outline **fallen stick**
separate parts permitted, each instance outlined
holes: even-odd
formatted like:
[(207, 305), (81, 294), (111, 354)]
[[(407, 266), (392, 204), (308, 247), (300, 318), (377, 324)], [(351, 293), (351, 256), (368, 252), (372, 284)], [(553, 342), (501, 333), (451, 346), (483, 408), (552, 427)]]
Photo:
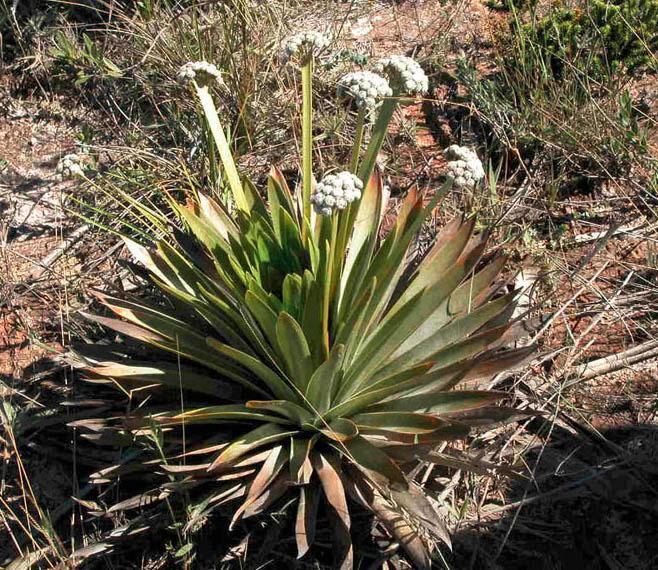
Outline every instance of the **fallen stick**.
[(572, 381), (567, 383), (567, 386), (572, 385), (582, 380), (588, 380), (601, 375), (631, 366), (645, 360), (658, 356), (658, 341), (648, 341), (620, 353), (601, 358), (584, 364), (578, 367), (575, 372), (577, 378)]
[(39, 280), (61, 256), (72, 246), (90, 229), (90, 225), (84, 224), (76, 229), (67, 237), (63, 240), (44, 258), (38, 263), (38, 267), (29, 276), (30, 280)]
[[(621, 234), (640, 239), (644, 237), (639, 235), (632, 233), (641, 228), (645, 224), (641, 223), (639, 224), (633, 224), (625, 226), (620, 226), (613, 230), (610, 237), (614, 237)], [(581, 244), (593, 241), (606, 237), (608, 230), (602, 231), (576, 235), (571, 241), (574, 244)], [(653, 229), (652, 227), (647, 229)]]

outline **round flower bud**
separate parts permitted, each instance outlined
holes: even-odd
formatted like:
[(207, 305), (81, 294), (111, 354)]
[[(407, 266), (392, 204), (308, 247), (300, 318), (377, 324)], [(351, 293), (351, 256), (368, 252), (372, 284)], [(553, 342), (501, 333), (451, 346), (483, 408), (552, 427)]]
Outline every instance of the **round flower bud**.
[(82, 176), (83, 176), (84, 172), (80, 157), (76, 154), (67, 154), (60, 159), (56, 167), (56, 175), (62, 180), (67, 180)]
[(369, 112), (375, 109), (380, 103), (381, 98), (392, 96), (392, 91), (386, 79), (374, 73), (367, 71), (349, 73), (342, 77), (338, 84), (336, 92), (338, 97), (342, 99), (353, 99), (355, 104), (358, 109), (364, 109)]
[(318, 53), (329, 45), (330, 39), (323, 33), (315, 31), (304, 31), (296, 34), (286, 40), (283, 46), (282, 58), (287, 61), (294, 57), (298, 57), (304, 59)]
[(484, 179), (485, 173), (482, 163), (475, 152), (467, 148), (456, 145), (452, 145), (444, 151), (444, 156), (448, 160), (446, 176), (453, 182), (453, 186), (458, 189), (473, 189)]
[(207, 86), (221, 80), (221, 73), (214, 64), (203, 61), (199, 61), (195, 62), (189, 62), (181, 66), (177, 74), (178, 81), (185, 83), (194, 81), (201, 86)]
[(429, 88), (429, 82), (425, 73), (418, 63), (411, 58), (404, 56), (397, 55), (381, 59), (375, 66), (375, 71), (382, 74), (388, 78), (390, 85), (395, 93), (401, 95), (406, 95), (425, 94)]
[(361, 198), (361, 192), (363, 188), (363, 183), (358, 177), (348, 171), (342, 171), (336, 174), (331, 174), (324, 177), (316, 186), (315, 190), (310, 199), (317, 213), (323, 215), (331, 215), (334, 210), (343, 210), (352, 202)]

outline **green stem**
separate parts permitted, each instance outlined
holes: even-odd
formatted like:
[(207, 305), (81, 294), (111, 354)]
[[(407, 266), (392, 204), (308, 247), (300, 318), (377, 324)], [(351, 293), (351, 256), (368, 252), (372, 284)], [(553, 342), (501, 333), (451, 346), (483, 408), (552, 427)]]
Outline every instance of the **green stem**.
[(239, 174), (229, 145), (219, 119), (216, 107), (207, 86), (201, 86), (195, 83), (195, 87), (209, 127), (214, 139), (223, 165), (226, 178), (234, 200), (237, 207), (244, 211), (248, 211), (249, 207)]
[[(351, 172), (358, 172), (358, 176), (363, 182), (364, 191), (375, 167), (377, 156), (383, 144), (389, 124), (398, 104), (398, 100), (390, 97), (383, 102), (374, 126), (372, 136), (369, 142), (363, 161), (357, 171), (358, 162), (364, 131), (365, 114), (360, 111), (357, 120), (356, 140), (352, 152), (350, 166)], [(341, 278), (345, 261), (344, 257), (358, 211), (358, 204), (351, 204), (345, 211), (341, 217), (337, 248), (341, 256), (338, 274), (338, 279)], [(339, 302), (335, 302), (333, 311), (338, 312)]]
[[(310, 220), (311, 208), (310, 198), (312, 189), (312, 126), (313, 114), (312, 89), (313, 57), (309, 56), (307, 61), (305, 61), (301, 69), (302, 79), (302, 153), (303, 215), (305, 220)], [(303, 224), (302, 229), (303, 233), (307, 232)]]
[(356, 175), (364, 134), (364, 128), (366, 112), (366, 108), (361, 108), (358, 113), (356, 127), (354, 143), (352, 148), (349, 166), (350, 171)]
[[(338, 243), (337, 244), (338, 232), (339, 212), (335, 211), (332, 215), (332, 226), (330, 244), (328, 270), (325, 283), (324, 293), (322, 323), (323, 339), (324, 359), (328, 358), (330, 351), (330, 342), (329, 325), (330, 305), (336, 289), (340, 273), (340, 269), (337, 263), (337, 249)], [(342, 254), (341, 257), (338, 262), (342, 262)]]
[(398, 105), (397, 99), (393, 98), (389, 98), (384, 100), (380, 109), (377, 119), (373, 128), (373, 132), (363, 160), (357, 173), (363, 182), (365, 188), (376, 164), (377, 156), (383, 144), (388, 127), (392, 117)]
[[(354, 205), (350, 204), (343, 214), (340, 217), (339, 226), (337, 234), (336, 253), (339, 261), (337, 275), (334, 277), (338, 280), (341, 274), (344, 261), (344, 254), (348, 238), (349, 224), (352, 214), (352, 210), (356, 209)], [(361, 148), (363, 141), (366, 112), (363, 108), (358, 111), (355, 138), (351, 153), (349, 170), (356, 175)]]

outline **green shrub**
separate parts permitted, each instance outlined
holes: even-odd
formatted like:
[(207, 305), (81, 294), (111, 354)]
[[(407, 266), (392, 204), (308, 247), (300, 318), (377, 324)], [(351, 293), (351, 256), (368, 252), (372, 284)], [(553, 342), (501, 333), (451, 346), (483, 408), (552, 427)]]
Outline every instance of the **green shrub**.
[(647, 132), (641, 121), (643, 115), (636, 107), (630, 94), (626, 78), (603, 65), (598, 52), (590, 47), (585, 36), (574, 42), (572, 50), (557, 48), (558, 43), (552, 43), (549, 30), (560, 30), (557, 15), (565, 12), (557, 7), (545, 19), (527, 21), (517, 12), (513, 12), (507, 31), (497, 38), (495, 57), (497, 71), (483, 78), (467, 60), (458, 61), (456, 77), (467, 89), (466, 97), (474, 105), (477, 115), (497, 142), (506, 149), (512, 149), (525, 160), (542, 170), (551, 187), (561, 186), (567, 190), (574, 187), (590, 186), (593, 182), (623, 176), (633, 164), (647, 165)]
[(591, 0), (573, 8), (558, 7), (551, 10), (549, 14), (530, 26), (535, 34), (537, 43), (552, 56), (552, 62), (556, 69), (562, 69), (564, 65), (585, 65), (587, 70), (599, 68), (601, 74), (615, 73), (624, 68), (630, 71), (646, 69), (658, 69), (656, 56), (658, 52), (658, 0)]
[[(190, 552), (184, 529), (195, 528), (210, 512), (233, 502), (233, 522), (296, 502), (295, 533), (299, 557), (313, 545), (319, 501), (324, 497), (327, 515), (335, 521), (337, 567), (352, 568), (351, 513), (355, 503), (373, 512), (420, 569), (431, 567), (426, 541), (450, 539), (432, 503), (405, 473), (419, 459), (462, 469), (477, 468), (463, 455), (433, 452), (438, 443), (466, 437), (471, 428), (518, 415), (517, 409), (493, 405), (507, 397), (503, 392), (453, 389), (461, 382), (487, 379), (526, 360), (534, 348), (504, 349), (525, 328), (509, 322), (516, 300), (499, 277), (505, 259), (483, 256), (488, 236), (475, 233), (475, 219), (455, 219), (441, 231), (432, 247), (417, 257), (410, 255), (415, 237), (449, 187), (448, 182), (426, 201), (416, 190), (409, 193), (391, 230), (383, 237), (380, 226), (387, 200), (374, 162), (399, 102), (427, 89), (427, 78), (415, 62), (398, 56), (383, 63), (394, 95), (381, 101), (363, 97), (349, 169), (315, 183), (313, 173), (313, 51), (317, 36), (307, 36), (299, 53), (303, 92), (301, 186), (294, 193), (279, 170), (273, 168), (262, 192), (238, 171), (209, 89), (218, 69), (202, 61), (183, 67), (180, 76), (191, 80), (216, 145), (230, 202), (224, 204), (201, 190), (190, 193), (184, 203), (171, 197), (168, 211), (157, 211), (141, 201), (126, 199), (145, 231), (130, 223), (126, 243), (160, 292), (157, 302), (97, 295), (118, 318), (90, 316), (92, 320), (147, 347), (122, 344), (80, 346), (71, 358), (91, 380), (120, 388), (132, 401), (74, 425), (101, 443), (128, 447), (121, 462), (92, 475), (92, 481), (151, 481), (153, 485), (138, 496), (111, 507), (111, 514), (164, 500), (170, 514), (183, 496), (191, 516), (180, 536), (180, 552)], [(361, 149), (365, 121), (372, 112), (376, 118), (365, 152)]]

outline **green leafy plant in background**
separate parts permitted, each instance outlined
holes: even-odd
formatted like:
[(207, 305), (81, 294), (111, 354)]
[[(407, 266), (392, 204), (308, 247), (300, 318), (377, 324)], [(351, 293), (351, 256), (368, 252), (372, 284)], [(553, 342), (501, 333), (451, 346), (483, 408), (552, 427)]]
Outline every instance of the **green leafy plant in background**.
[(658, 0), (593, 0), (571, 7), (553, 7), (546, 16), (531, 24), (525, 24), (536, 36), (536, 42), (552, 55), (552, 65), (559, 71), (566, 65), (584, 66), (591, 71), (598, 68), (599, 74), (604, 77), (623, 68), (633, 71), (658, 69)]
[[(457, 62), (456, 79), (467, 88), (465, 98), (475, 106), (477, 118), (487, 126), (493, 140), (503, 148), (517, 153), (534, 168), (542, 170), (553, 187), (560, 186), (563, 191), (592, 186), (601, 180), (625, 175), (632, 166), (641, 171), (653, 168), (647, 145), (646, 129), (642, 120), (645, 116), (631, 97), (628, 84), (630, 62), (610, 65), (616, 57), (601, 50), (601, 32), (594, 24), (594, 12), (603, 8), (590, 5), (589, 11), (580, 10), (579, 22), (590, 30), (561, 36), (558, 14), (567, 9), (554, 7), (541, 17), (532, 12), (530, 19), (513, 7), (507, 28), (496, 37), (495, 61), (496, 71), (484, 77), (466, 58)], [(634, 17), (627, 20), (650, 22), (651, 8), (648, 3), (645, 11), (636, 9)], [(654, 57), (646, 45), (642, 43), (647, 58)], [(651, 28), (647, 27), (644, 36), (650, 42)]]
[[(388, 80), (391, 96), (357, 99), (370, 107), (360, 118), (376, 112), (372, 135), (364, 149), (358, 136), (349, 170), (328, 174), (315, 183), (311, 153), (313, 60), (327, 44), (319, 34), (302, 34), (286, 44), (287, 57), (300, 68), (303, 94), (302, 174), (300, 188), (293, 191), (279, 170), (272, 168), (262, 193), (237, 169), (209, 88), (220, 76), (216, 67), (203, 61), (185, 65), (178, 76), (192, 84), (216, 145), (230, 199), (226, 204), (201, 191), (192, 192), (184, 203), (169, 197), (170, 212), (161, 212), (126, 197), (145, 231), (132, 224), (125, 243), (162, 295), (159, 304), (97, 293), (99, 300), (119, 318), (87, 314), (90, 319), (141, 345), (126, 343), (80, 345), (70, 357), (90, 381), (116, 386), (130, 396), (128, 412), (106, 411), (98, 417), (73, 424), (84, 434), (101, 443), (125, 446), (121, 460), (91, 476), (92, 482), (139, 481), (150, 485), (143, 493), (111, 507), (111, 513), (166, 500), (182, 493), (190, 500), (192, 516), (188, 527), (231, 502), (232, 523), (267, 511), (280, 501), (296, 499), (295, 538), (300, 558), (313, 544), (320, 500), (328, 506), (326, 515), (334, 520), (338, 566), (351, 569), (354, 556), (350, 538), (351, 516), (355, 503), (372, 512), (420, 569), (432, 565), (428, 545), (450, 539), (432, 500), (406, 474), (418, 459), (464, 469), (479, 469), (468, 456), (434, 451), (440, 443), (467, 437), (472, 427), (520, 416), (516, 408), (498, 405), (508, 394), (472, 388), (529, 359), (534, 347), (510, 349), (509, 344), (528, 330), (526, 323), (510, 321), (516, 299), (501, 276), (505, 258), (485, 256), (488, 235), (475, 233), (475, 220), (456, 218), (445, 226), (424, 254), (412, 254), (415, 237), (450, 187), (449, 182), (429, 197), (410, 190), (390, 231), (381, 232), (387, 197), (375, 162), (396, 107), (427, 90), (427, 78), (415, 61), (399, 56), (384, 59), (376, 69)], [(352, 80), (348, 83), (357, 91), (373, 85)]]
[(514, 10), (521, 11), (533, 8), (537, 5), (537, 0), (487, 0), (486, 4), (489, 8), (497, 10)]
[(118, 79), (124, 74), (115, 63), (104, 54), (102, 47), (87, 34), (83, 33), (81, 39), (81, 44), (64, 32), (60, 31), (56, 33), (53, 39), (53, 46), (50, 51), (50, 55), (54, 58), (62, 73), (71, 73), (75, 75), (75, 86), (82, 86), (92, 79)]

